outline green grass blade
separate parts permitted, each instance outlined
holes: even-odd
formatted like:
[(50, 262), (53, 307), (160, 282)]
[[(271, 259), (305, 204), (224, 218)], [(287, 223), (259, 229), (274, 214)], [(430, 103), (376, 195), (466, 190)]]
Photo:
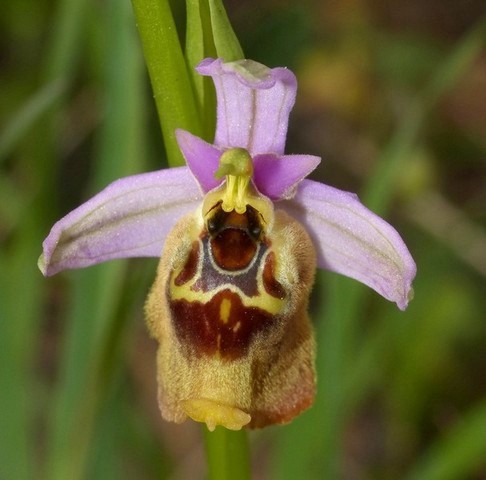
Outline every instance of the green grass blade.
[(469, 68), (474, 59), (477, 58), (485, 44), (485, 28), (486, 22), (482, 21), (469, 32), (457, 45), (453, 51), (439, 67), (421, 94), (411, 106), (403, 121), (377, 161), (377, 166), (362, 195), (363, 202), (371, 209), (379, 214), (387, 211), (393, 197), (393, 191), (402, 171), (406, 168), (408, 158), (417, 141), (420, 132), (424, 129), (427, 116), (444, 94), (453, 87)]
[[(451, 54), (445, 59), (415, 103), (410, 109), (401, 126), (384, 151), (378, 162), (378, 166), (375, 175), (371, 177), (363, 195), (364, 203), (379, 213), (384, 213), (388, 208), (393, 195), (393, 187), (396, 183), (400, 173), (406, 166), (407, 161), (421, 131), (425, 126), (427, 115), (440, 99), (458, 80), (469, 68), (471, 64), (481, 51), (485, 41), (484, 34), (485, 22), (481, 22), (470, 31), (458, 44)], [(370, 362), (377, 362), (390, 333), (390, 329), (387, 325), (377, 329), (375, 338), (371, 338), (369, 343), (363, 351), (364, 356), (361, 360), (354, 363), (347, 375), (345, 394), (348, 399), (343, 404), (348, 409), (353, 407), (364, 394), (361, 389), (370, 387), (376, 381), (374, 371)], [(355, 302), (361, 302), (360, 294), (363, 298), (367, 291), (360, 285), (354, 285), (350, 288), (356, 291), (353, 295)], [(344, 290), (336, 295), (346, 295)], [(356, 292), (361, 292), (356, 299)]]
[[(350, 336), (354, 327), (351, 322), (356, 315), (354, 309), (359, 304), (353, 299), (360, 289), (353, 289), (353, 281), (327, 273), (318, 271), (315, 288), (317, 298), (327, 298), (326, 303), (320, 302), (314, 315), (317, 341), (317, 365), (318, 377), (316, 401), (311, 409), (280, 430), (278, 434), (276, 455), (273, 464), (272, 477), (281, 480), (300, 478), (316, 479), (321, 478), (339, 478), (339, 461), (340, 443), (337, 439), (342, 431), (345, 420), (342, 398), (346, 363)], [(347, 293), (343, 296), (336, 293), (343, 289)]]
[[(118, 315), (127, 266), (126, 262), (118, 261), (73, 273), (73, 297), (67, 320), (67, 340), (63, 351), (61, 379), (52, 418), (50, 449), (47, 479), (83, 478), (88, 467), (91, 447), (97, 426), (96, 421), (100, 406), (113, 378), (107, 374), (106, 362), (110, 360), (109, 353), (113, 347), (113, 339), (122, 337), (121, 330), (127, 327)], [(122, 4), (114, 0), (109, 3), (106, 32), (108, 36), (106, 69), (105, 73), (106, 115), (100, 139), (93, 183), (96, 188), (124, 175), (143, 170), (144, 151), (142, 138), (144, 113), (142, 102), (144, 88), (142, 63), (133, 26), (133, 20), (129, 4)]]
[(28, 130), (33, 127), (36, 122), (53, 107), (53, 106), (61, 97), (65, 90), (65, 82), (59, 80), (55, 80), (45, 85), (29, 99), (25, 103), (9, 121), (0, 135), (0, 164), (12, 151)]
[(19, 112), (2, 136), (2, 156), (13, 154), (18, 146), (26, 147), (28, 155), (15, 163), (15, 168), (27, 178), (31, 177), (30, 191), (20, 192), (24, 199), (17, 205), (22, 223), (12, 223), (9, 235), (10, 241), (0, 258), (2, 266), (0, 274), (1, 291), (0, 296), (0, 349), (2, 353), (0, 373), (0, 429), (2, 438), (0, 448), (0, 477), (7, 479), (32, 478), (37, 467), (34, 463), (39, 447), (34, 444), (34, 418), (42, 407), (42, 399), (38, 394), (38, 379), (32, 370), (35, 354), (39, 352), (35, 347), (41, 327), (40, 321), (46, 284), (36, 267), (36, 260), (47, 226), (42, 223), (51, 217), (53, 174), (57, 161), (54, 145), (53, 115), (49, 115), (32, 133), (35, 144), (23, 145), (22, 139), (33, 124), (57, 103), (67, 85), (64, 81), (71, 75), (82, 22), (82, 13), (86, 0), (68, 0), (60, 3), (60, 13), (53, 23), (54, 33), (51, 46), (48, 50), (45, 86)]
[(219, 58), (223, 58), (227, 62), (243, 59), (244, 58), (244, 54), (237, 37), (232, 27), (224, 7), (222, 0), (208, 0), (209, 4), (213, 36), (217, 54)]
[(170, 166), (184, 165), (184, 161), (175, 138), (175, 130), (180, 127), (196, 135), (203, 135), (203, 130), (192, 87), (168, 0), (132, 0), (136, 20), (151, 81), (165, 145), (168, 161)]
[[(32, 366), (37, 352), (36, 347), (40, 329), (39, 315), (44, 292), (42, 276), (36, 271), (36, 259), (40, 239), (39, 226), (35, 218), (30, 218), (15, 232), (11, 248), (1, 251), (0, 258), (0, 415), (0, 478), (8, 480), (12, 479), (33, 478), (35, 469), (34, 418), (40, 407), (37, 385), (33, 378)], [(35, 206), (29, 204), (31, 214), (36, 211)]]
[(68, 478), (75, 480), (83, 478), (87, 466), (89, 447), (93, 434), (94, 422), (100, 400), (104, 392), (100, 391), (96, 378), (99, 374), (101, 353), (105, 337), (109, 331), (111, 317), (110, 313), (116, 308), (118, 291), (121, 286), (120, 280), (125, 272), (125, 263), (119, 262), (76, 273), (73, 283), (73, 296), (72, 305), (69, 311), (66, 339), (61, 359), (62, 368), (53, 411), (50, 441), (50, 447), (46, 478), (54, 480)]
[(189, 69), (189, 74), (194, 90), (198, 106), (200, 113), (203, 109), (205, 93), (204, 82), (204, 77), (198, 74), (194, 69), (200, 61), (206, 57), (211, 56), (210, 51), (215, 54), (215, 50), (212, 35), (208, 35), (208, 25), (210, 31), (210, 20), (207, 2), (203, 0), (186, 0), (186, 27), (185, 54)]
[(207, 57), (216, 57), (217, 55), (212, 32), (210, 15), (207, 0), (186, 0), (187, 23), (186, 28), (186, 35), (185, 54), (189, 70), (189, 74), (195, 94), (197, 106), (202, 122), (204, 137), (207, 141), (213, 141), (216, 122), (216, 101), (215, 90), (211, 78), (200, 75), (194, 70), (200, 61)]
[[(479, 54), (483, 39), (479, 33), (483, 31), (483, 25), (479, 25), (465, 37), (434, 75), (424, 92), (428, 99), (424, 101), (418, 100), (410, 109), (396, 133), (378, 160), (376, 171), (369, 181), (363, 194), (363, 202), (377, 213), (385, 214), (392, 200), (395, 185), (403, 168), (406, 168), (407, 159), (424, 126), (427, 115), (439, 99), (468, 69), (473, 59)], [(327, 382), (338, 381), (348, 375), (350, 354), (355, 347), (357, 326), (359, 322), (359, 313), (367, 291), (363, 286), (342, 278), (334, 280), (330, 285), (329, 298), (330, 309), (324, 317), (329, 326), (324, 336), (320, 336), (324, 350), (331, 349), (341, 350), (336, 355), (334, 367), (328, 363), (328, 367), (320, 371), (321, 378), (325, 377)], [(342, 429), (349, 411), (345, 399), (337, 394), (327, 407), (328, 414), (324, 420), (324, 425), (335, 424), (337, 429), (328, 433), (329, 442), (333, 442), (332, 451), (323, 451), (324, 471), (326, 475), (336, 475), (340, 454)], [(339, 310), (332, 306), (341, 304), (345, 307)], [(341, 389), (343, 395), (348, 389)], [(441, 81), (445, 77), (449, 81)], [(331, 327), (336, 325), (336, 331)]]
[(59, 7), (55, 14), (53, 21), (52, 35), (46, 65), (46, 77), (50, 80), (57, 80), (62, 79), (66, 81), (74, 75), (76, 63), (81, 44), (80, 43), (88, 2), (87, 0), (64, 0), (58, 3)]
[(485, 466), (486, 439), (486, 403), (483, 402), (474, 408), (461, 420), (455, 425), (435, 444), (431, 448), (405, 478), (407, 480), (453, 480), (467, 478), (473, 478), (477, 468)]
[(13, 230), (20, 223), (27, 204), (31, 199), (28, 195), (24, 195), (24, 192), (20, 192), (15, 184), (15, 182), (8, 178), (0, 175), (0, 216), (3, 231), (7, 233)]

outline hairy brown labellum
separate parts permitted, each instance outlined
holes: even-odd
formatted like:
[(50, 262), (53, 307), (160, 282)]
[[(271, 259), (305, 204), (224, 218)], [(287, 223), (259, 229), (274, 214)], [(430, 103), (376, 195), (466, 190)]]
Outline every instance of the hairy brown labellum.
[(219, 424), (232, 429), (240, 429), (244, 424), (252, 428), (287, 422), (312, 404), (315, 390), (314, 355), (315, 348), (313, 333), (307, 312), (308, 298), (315, 270), (315, 252), (307, 233), (300, 224), (283, 212), (257, 202), (247, 205), (245, 213), (225, 212), (219, 201), (207, 208), (207, 202), (202, 208), (180, 220), (168, 237), (160, 262), (156, 280), (149, 295), (146, 306), (147, 322), (151, 333), (159, 343), (158, 360), (159, 403), (163, 418), (180, 423), (188, 417), (205, 422), (210, 429)]

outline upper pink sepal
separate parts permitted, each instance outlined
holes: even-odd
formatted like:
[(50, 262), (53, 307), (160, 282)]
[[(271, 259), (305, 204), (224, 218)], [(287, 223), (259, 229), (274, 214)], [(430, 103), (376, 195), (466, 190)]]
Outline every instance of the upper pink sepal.
[(242, 60), (226, 63), (219, 59), (206, 58), (195, 69), (202, 75), (211, 76), (215, 85), (217, 97), (217, 124), (214, 144), (219, 147), (226, 148), (242, 147), (248, 150), (253, 157), (258, 154), (269, 153), (280, 155), (284, 153), (289, 115), (295, 101), (297, 86), (296, 76), (287, 68), (276, 68), (272, 69), (251, 60)]

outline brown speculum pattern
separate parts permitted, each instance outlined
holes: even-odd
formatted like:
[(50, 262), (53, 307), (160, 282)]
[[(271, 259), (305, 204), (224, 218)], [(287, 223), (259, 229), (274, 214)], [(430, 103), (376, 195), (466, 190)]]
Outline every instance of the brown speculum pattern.
[(217, 355), (224, 360), (237, 359), (247, 354), (251, 341), (258, 333), (263, 332), (279, 320), (279, 314), (285, 303), (286, 294), (282, 286), (275, 278), (275, 257), (269, 241), (264, 235), (263, 220), (258, 212), (248, 204), (245, 213), (225, 212), (219, 203), (211, 211), (199, 239), (194, 242), (184, 265), (180, 270), (171, 272), (168, 295), (174, 329), (181, 344), (189, 356)]

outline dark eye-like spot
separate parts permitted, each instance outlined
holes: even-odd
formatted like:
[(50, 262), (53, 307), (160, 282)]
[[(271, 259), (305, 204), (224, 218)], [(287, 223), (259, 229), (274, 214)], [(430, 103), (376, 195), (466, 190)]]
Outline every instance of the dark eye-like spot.
[(213, 239), (217, 236), (224, 230), (230, 228), (244, 231), (253, 242), (259, 242), (261, 239), (263, 231), (262, 222), (263, 220), (260, 213), (250, 205), (247, 205), (246, 212), (242, 214), (237, 213), (236, 211), (226, 212), (221, 208), (221, 202), (220, 202), (212, 208), (208, 214), (211, 215), (206, 221), (206, 230)]
[(215, 212), (207, 221), (206, 227), (210, 235), (213, 236), (217, 235), (225, 225), (227, 217), (228, 217), (228, 213), (223, 211), (220, 204), (219, 204), (214, 208)]
[(261, 231), (262, 231), (260, 226), (256, 224), (254, 225), (250, 225), (249, 232), (252, 238), (256, 240), (260, 237)]
[(261, 223), (259, 214), (252, 206), (248, 206), (246, 214), (247, 218), (248, 225), (247, 229), (249, 234), (255, 241), (259, 241), (262, 231)]
[(214, 218), (212, 218), (208, 220), (207, 225), (207, 229), (210, 234), (214, 234), (217, 232), (218, 228), (217, 222), (216, 222)]

